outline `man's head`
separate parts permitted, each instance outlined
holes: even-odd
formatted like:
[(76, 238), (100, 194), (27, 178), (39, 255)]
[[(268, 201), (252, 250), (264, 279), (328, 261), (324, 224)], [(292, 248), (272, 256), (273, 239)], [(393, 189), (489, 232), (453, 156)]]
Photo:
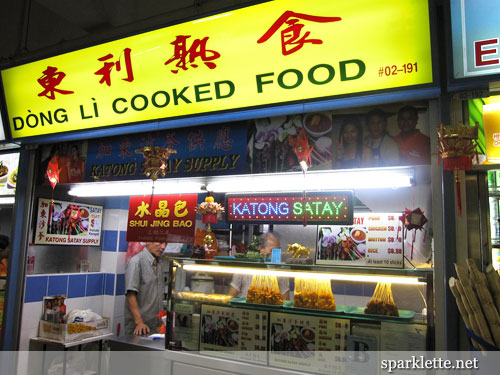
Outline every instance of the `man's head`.
[(260, 253), (264, 255), (267, 255), (271, 253), (273, 248), (280, 248), (280, 242), (277, 236), (269, 232), (267, 232), (262, 236), (263, 242), (261, 246), (260, 247)]
[(149, 252), (155, 257), (159, 258), (164, 251), (166, 246), (166, 243), (164, 242), (146, 242), (146, 247)]
[(368, 113), (366, 118), (367, 122), (368, 129), (372, 138), (380, 138), (384, 135), (387, 126), (386, 115), (382, 110), (378, 109), (374, 109)]
[(416, 108), (412, 106), (404, 106), (399, 110), (398, 115), (398, 126), (403, 133), (407, 133), (412, 132), (416, 128), (418, 120), (418, 114)]

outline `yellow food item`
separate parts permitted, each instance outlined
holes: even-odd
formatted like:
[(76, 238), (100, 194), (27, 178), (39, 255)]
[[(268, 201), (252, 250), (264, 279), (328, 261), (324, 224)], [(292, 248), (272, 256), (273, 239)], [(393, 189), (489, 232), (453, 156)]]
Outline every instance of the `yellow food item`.
[(331, 290), (331, 285), (329, 280), (320, 280), (295, 278), (295, 284), (294, 299), (293, 303), (294, 307), (317, 309), (336, 311), (336, 306), (334, 296)]
[(231, 301), (231, 296), (220, 294), (209, 294), (194, 292), (179, 292), (177, 294), (178, 298), (192, 300), (207, 302), (219, 303), (223, 304), (227, 304)]
[(264, 276), (256, 275), (253, 276), (251, 286), (249, 287), (246, 299), (247, 303), (263, 304), (272, 305), (283, 305), (283, 297), (281, 292), (279, 286), (276, 276)]
[(79, 333), (96, 330), (96, 327), (89, 326), (85, 324), (81, 323), (71, 323), (67, 325), (67, 333), (70, 334), (74, 334)]

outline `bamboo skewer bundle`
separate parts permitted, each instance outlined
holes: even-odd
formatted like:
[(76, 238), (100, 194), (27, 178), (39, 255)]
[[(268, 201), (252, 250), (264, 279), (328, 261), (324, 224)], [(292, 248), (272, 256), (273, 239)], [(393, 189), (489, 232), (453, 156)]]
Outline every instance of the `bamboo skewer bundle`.
[[(467, 259), (468, 272), (465, 267), (455, 264), (455, 270), (459, 279), (450, 278), (449, 283), (450, 288), (456, 300), (461, 315), (467, 328), (471, 330), (478, 336), (482, 337), (485, 342), (500, 347), (500, 316), (496, 304), (495, 296), (497, 295), (497, 291), (496, 286), (500, 287), (492, 277), (491, 283), (488, 276), (479, 271), (476, 265), (472, 259)], [(484, 349), (473, 341), (473, 345), (478, 348)], [(495, 282), (495, 287), (488, 287)]]
[(500, 348), (500, 317), (487, 284), (486, 275), (480, 272), (472, 259), (468, 259), (467, 264), (473, 280), (475, 289), (488, 323), (496, 346)]
[(486, 275), (488, 283), (489, 288), (492, 294), (497, 309), (500, 313), (500, 277), (491, 264), (486, 268)]
[[(480, 330), (472, 309), (469, 304), (468, 301), (463, 299), (462, 295), (458, 289), (458, 285), (459, 281), (453, 277), (450, 277), (449, 281), (449, 285), (450, 289), (456, 300), (457, 306), (467, 328), (472, 330), (477, 336), (481, 336)], [(474, 341), (472, 343), (476, 349), (484, 350), (484, 348)]]

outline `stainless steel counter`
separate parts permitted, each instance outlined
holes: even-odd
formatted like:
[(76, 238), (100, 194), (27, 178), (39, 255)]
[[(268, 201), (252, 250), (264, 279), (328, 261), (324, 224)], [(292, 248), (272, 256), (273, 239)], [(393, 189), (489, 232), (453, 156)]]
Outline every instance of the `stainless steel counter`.
[(165, 339), (154, 339), (142, 336), (128, 335), (126, 336), (115, 337), (108, 339), (107, 343), (111, 350), (122, 351), (149, 351), (153, 350), (160, 351), (165, 350)]

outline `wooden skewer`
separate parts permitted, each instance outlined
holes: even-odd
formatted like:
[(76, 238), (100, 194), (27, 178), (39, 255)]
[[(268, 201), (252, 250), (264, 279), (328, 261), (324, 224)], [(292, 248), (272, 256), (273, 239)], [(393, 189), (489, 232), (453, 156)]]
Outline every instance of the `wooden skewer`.
[(493, 296), (497, 310), (498, 311), (500, 312), (500, 277), (491, 264), (486, 268), (486, 276), (489, 288)]
[(465, 306), (469, 306), (469, 314), (473, 316), (470, 319), (471, 325), (474, 325), (473, 321), (476, 323), (477, 330), (480, 334), (478, 336), (482, 337), (485, 341), (492, 345), (493, 345), (493, 340), (490, 333), (489, 329), (484, 316), (480, 307), (477, 301), (476, 297), (469, 284), (466, 275), (466, 281), (465, 285), (461, 280), (456, 280), (457, 287), (461, 295)]
[[(454, 296), (460, 313), (463, 319), (465, 326), (473, 332), (474, 334), (479, 335), (479, 328), (475, 322), (474, 318), (470, 315), (473, 314), (471, 309), (468, 310), (465, 305), (461, 295), (458, 289), (457, 281), (454, 277), (450, 277), (449, 282), (449, 286), (451, 291)], [(479, 345), (476, 341), (472, 340), (471, 341), (472, 345), (477, 349), (482, 350), (485, 349)]]

